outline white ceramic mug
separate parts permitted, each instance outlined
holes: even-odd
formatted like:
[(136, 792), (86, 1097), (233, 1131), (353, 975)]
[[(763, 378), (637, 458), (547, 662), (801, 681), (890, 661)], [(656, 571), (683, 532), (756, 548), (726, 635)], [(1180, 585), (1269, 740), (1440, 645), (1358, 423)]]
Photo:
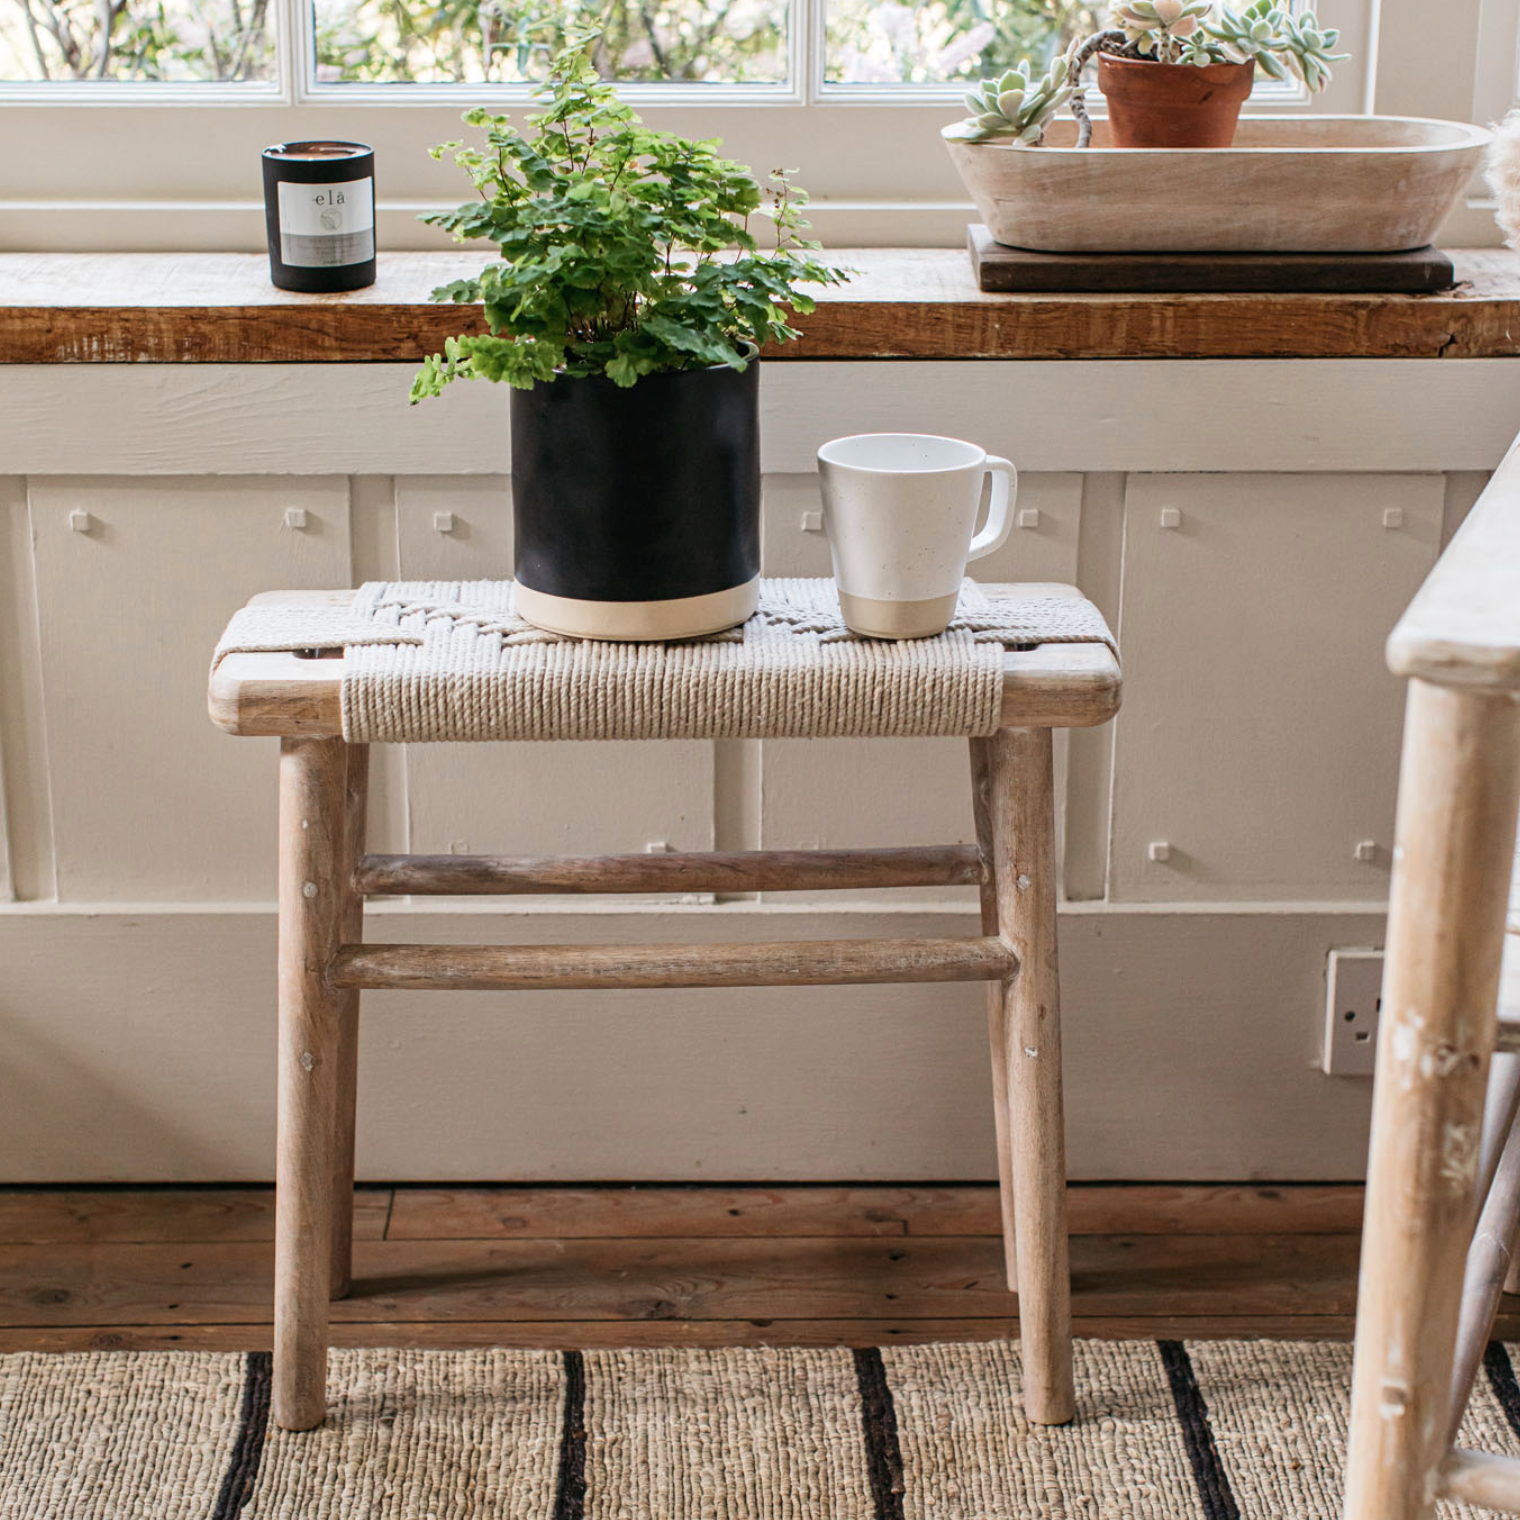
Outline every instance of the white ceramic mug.
[[(817, 450), (824, 516), (843, 617), (853, 632), (892, 639), (932, 636), (945, 630), (953, 616), (966, 564), (999, 548), (1008, 536), (1017, 490), (1015, 465), (968, 442), (932, 435), (881, 432), (835, 439)], [(988, 518), (981, 532), (972, 537), (985, 475), (992, 473)]]

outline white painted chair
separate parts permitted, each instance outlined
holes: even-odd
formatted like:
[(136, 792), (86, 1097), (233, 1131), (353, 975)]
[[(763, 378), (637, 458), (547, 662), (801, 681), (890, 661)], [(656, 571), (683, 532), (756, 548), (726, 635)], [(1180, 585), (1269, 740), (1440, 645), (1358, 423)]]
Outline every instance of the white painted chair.
[[(1520, 1513), (1520, 1459), (1454, 1449), (1455, 1437), (1498, 1310), (1520, 1218), (1520, 920), (1505, 911), (1520, 912), (1520, 872), (1510, 899), (1520, 792), (1520, 445), (1518, 440), (1389, 639), (1388, 664), (1409, 680), (1363, 1240), (1345, 1513), (1347, 1520), (1429, 1520), (1441, 1498)], [(1500, 988), (1506, 940), (1510, 947), (1503, 997)]]

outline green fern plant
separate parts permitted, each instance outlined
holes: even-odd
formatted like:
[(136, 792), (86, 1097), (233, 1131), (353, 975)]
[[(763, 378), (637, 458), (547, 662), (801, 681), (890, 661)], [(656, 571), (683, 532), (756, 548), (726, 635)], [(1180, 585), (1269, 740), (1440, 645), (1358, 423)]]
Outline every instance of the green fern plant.
[[(500, 256), (475, 276), (433, 290), (433, 301), (482, 305), (489, 332), (453, 336), (420, 367), (411, 390), (412, 402), (437, 395), (456, 378), (501, 381), (524, 390), (564, 375), (601, 375), (626, 388), (647, 374), (720, 365), (743, 369), (756, 347), (799, 337), (789, 317), (815, 309), (803, 287), (841, 284), (849, 274), (820, 262), (801, 213), (807, 197), (778, 169), (764, 188), (747, 167), (720, 156), (718, 140), (695, 140), (648, 128), (599, 76), (590, 58), (596, 36), (582, 32), (556, 55), (526, 133), (484, 108), (468, 111), (463, 120), (484, 132), (483, 146), (452, 142), (431, 151), (436, 159), (450, 152), (476, 189), (477, 199), (421, 219), (451, 232), (456, 240), (494, 243)], [(762, 248), (751, 226), (762, 215), (773, 224), (775, 247)]]

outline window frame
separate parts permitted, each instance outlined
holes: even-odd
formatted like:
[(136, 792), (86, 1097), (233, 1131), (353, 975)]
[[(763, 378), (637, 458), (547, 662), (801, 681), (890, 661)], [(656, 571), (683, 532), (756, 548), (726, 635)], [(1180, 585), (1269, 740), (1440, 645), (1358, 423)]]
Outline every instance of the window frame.
[[(313, 26), (314, 0), (273, 0), (269, 12), (275, 29), (276, 79), (243, 83), (122, 83), (68, 80), (0, 82), (0, 107), (30, 104), (85, 104), (116, 109), (185, 104), (220, 106), (269, 105), (409, 108), (414, 106), (472, 101), (483, 91), (507, 108), (530, 101), (533, 87), (523, 84), (372, 84), (317, 81)], [(643, 106), (942, 105), (960, 100), (966, 84), (839, 84), (826, 79), (827, 0), (783, 0), (789, 12), (787, 81), (746, 84), (681, 84), (645, 83), (623, 86)], [(1343, 38), (1368, 37), (1367, 13), (1379, 0), (1316, 0), (1321, 19), (1342, 29)], [(1303, 87), (1262, 80), (1252, 95), (1252, 107), (1301, 107), (1309, 103)], [(1338, 76), (1322, 100), (1351, 97), (1347, 82)], [(1495, 0), (1453, 0), (1457, 4), (1493, 4)]]
[[(278, 0), (277, 79), (264, 85), (123, 85), (65, 82), (0, 86), (0, 101), (14, 140), (57, 143), (57, 154), (11, 161), (0, 194), (0, 248), (259, 249), (263, 240), (256, 157), (266, 143), (306, 135), (348, 136), (376, 145), (381, 247), (445, 247), (438, 234), (416, 224), (415, 213), (462, 198), (455, 170), (427, 159), (426, 146), (460, 135), (459, 110), (484, 101), (509, 110), (527, 103), (528, 86), (317, 84), (313, 74), (306, 0)], [(628, 85), (627, 96), (651, 124), (700, 136), (722, 136), (729, 154), (762, 169), (784, 162), (814, 195), (814, 228), (831, 244), (947, 244), (961, 241), (969, 203), (937, 139), (937, 127), (957, 118), (962, 87), (831, 85), (823, 81), (824, 0), (793, 0), (787, 85)], [(1280, 86), (1259, 89), (1246, 107), (1250, 114), (1356, 114), (1366, 110), (1470, 119), (1485, 80), (1491, 95), (1495, 68), (1490, 45), (1479, 70), (1479, 42), (1520, 34), (1520, 0), (1444, 0), (1440, 46), (1431, 46), (1428, 0), (1318, 0), (1320, 18), (1341, 28), (1344, 49), (1354, 55), (1320, 98)], [(1492, 220), (1484, 214), (1463, 235), (1479, 242)]]

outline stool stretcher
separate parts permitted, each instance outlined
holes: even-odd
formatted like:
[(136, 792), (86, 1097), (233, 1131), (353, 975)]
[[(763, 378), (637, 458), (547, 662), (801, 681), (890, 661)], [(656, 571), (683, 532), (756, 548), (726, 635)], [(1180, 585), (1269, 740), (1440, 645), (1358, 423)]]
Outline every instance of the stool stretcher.
[(1484, 1452), (1459, 1449), (1448, 1454), (1439, 1472), (1438, 1488), (1441, 1497), (1509, 1513), (1520, 1513), (1520, 1461), (1512, 1457)]
[(941, 846), (840, 850), (717, 852), (549, 857), (414, 855), (365, 855), (359, 863), (355, 885), (362, 895), (473, 895), (799, 891), (804, 890), (847, 890), (981, 884), (985, 865), (975, 845)]
[(541, 990), (787, 986), (1007, 980), (1018, 971), (1018, 959), (1011, 947), (997, 937), (963, 938), (872, 939), (665, 945), (452, 946), (400, 944), (344, 945), (331, 960), (327, 980), (332, 987), (381, 990)]

